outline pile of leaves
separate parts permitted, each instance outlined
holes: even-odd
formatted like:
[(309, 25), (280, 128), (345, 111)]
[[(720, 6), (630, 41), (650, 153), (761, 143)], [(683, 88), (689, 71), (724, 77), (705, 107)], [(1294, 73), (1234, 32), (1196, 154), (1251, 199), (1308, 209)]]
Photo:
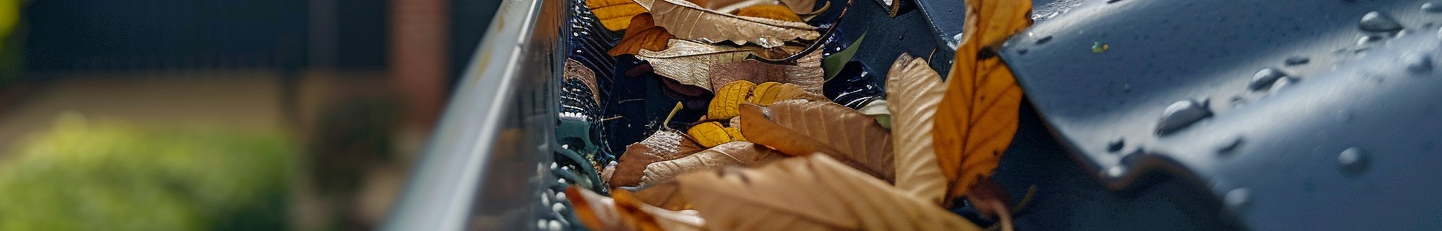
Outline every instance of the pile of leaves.
[[(811, 50), (822, 40), (822, 30), (806, 21), (831, 6), (809, 0), (585, 0), (586, 5), (606, 29), (625, 33), (607, 54), (619, 60), (633, 58), (643, 63), (629, 70), (569, 70), (587, 65), (567, 65), (567, 73), (624, 72), (614, 78), (662, 78), (667, 95), (679, 100), (672, 111), (704, 109), (704, 116), (679, 129), (665, 123), (639, 142), (627, 146), (619, 161), (603, 168), (600, 179), (606, 190), (583, 187), (568, 187), (566, 194), (574, 203), (577, 220), (592, 230), (982, 230), (977, 224), (946, 210), (964, 199), (982, 215), (1002, 220), (996, 228), (1010, 230), (1010, 195), (989, 178), (1015, 133), (1022, 94), (1010, 71), (993, 51), (1004, 39), (1030, 25), (1030, 1), (1002, 0), (967, 0), (965, 37), (945, 81), (924, 59), (902, 54), (886, 72), (884, 99), (839, 102), (824, 94), (828, 77), (837, 71), (823, 69), (823, 55)], [(848, 62), (853, 52), (842, 52), (824, 58)]]

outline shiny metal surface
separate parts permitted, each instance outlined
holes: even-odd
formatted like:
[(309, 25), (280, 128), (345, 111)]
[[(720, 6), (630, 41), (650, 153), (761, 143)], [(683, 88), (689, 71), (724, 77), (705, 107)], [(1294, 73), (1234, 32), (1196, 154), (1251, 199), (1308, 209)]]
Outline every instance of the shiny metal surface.
[[(1062, 1), (1061, 9), (1040, 10), (1037, 25), (1009, 40), (1001, 52), (1041, 116), (1083, 163), (1113, 190), (1147, 188), (1133, 181), (1148, 172), (1165, 172), (1202, 185), (1233, 214), (1248, 228), (1262, 230), (1294, 229), (1305, 230), (1441, 230), (1442, 201), (1428, 195), (1442, 189), (1442, 182), (1429, 178), (1442, 173), (1437, 145), (1442, 139), (1442, 83), (1442, 72), (1432, 70), (1442, 42), (1437, 25), (1442, 15), (1423, 6), (1427, 1), (1362, 1), (1259, 0), (1231, 1), (1094, 0), (1081, 2)], [(1254, 84), (1254, 77), (1265, 68), (1277, 68), (1293, 77), (1271, 84)], [(1367, 15), (1375, 11), (1394, 19), (1403, 29), (1391, 33), (1394, 28)], [(1186, 108), (1203, 101), (1204, 113)], [(1162, 119), (1169, 109), (1179, 118)]]
[(460, 84), (455, 91), (431, 141), (415, 166), (403, 193), (384, 224), (383, 230), (519, 230), (534, 229), (534, 211), (541, 204), (536, 202), (542, 182), (552, 181), (546, 168), (553, 145), (557, 103), (555, 99), (556, 77), (560, 75), (564, 61), (561, 38), (564, 1), (508, 0), (501, 5), (497, 15), (471, 60)]

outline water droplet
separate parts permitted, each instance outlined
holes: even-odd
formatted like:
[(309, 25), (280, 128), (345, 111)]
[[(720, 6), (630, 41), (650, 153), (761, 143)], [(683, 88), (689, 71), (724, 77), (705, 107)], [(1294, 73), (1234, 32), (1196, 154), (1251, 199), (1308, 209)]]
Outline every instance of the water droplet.
[(1357, 46), (1366, 46), (1372, 43), (1380, 41), (1384, 39), (1385, 39), (1385, 37), (1377, 35), (1367, 35), (1358, 39), (1357, 44)]
[(1117, 152), (1121, 150), (1125, 145), (1124, 140), (1123, 138), (1119, 138), (1117, 139), (1109, 142), (1107, 149), (1108, 152)]
[(1185, 100), (1176, 102), (1167, 107), (1164, 111), (1159, 124), (1156, 129), (1156, 135), (1166, 135), (1186, 127), (1194, 123), (1212, 115), (1211, 111), (1208, 107), (1208, 100), (1203, 99), (1199, 101), (1193, 100)]
[(1437, 13), (1442, 12), (1442, 5), (1430, 3), (1423, 3), (1420, 8), (1425, 12), (1433, 13)]
[(539, 220), (537, 220), (537, 230), (544, 230), (548, 228), (548, 223), (543, 219)]
[(1243, 141), (1242, 137), (1238, 136), (1224, 142), (1219, 145), (1217, 149), (1217, 154), (1222, 155), (1229, 154), (1236, 150), (1242, 145)]
[(1053, 38), (1054, 37), (1049, 35), (1039, 39), (1034, 43), (1037, 45), (1045, 44), (1053, 39)]
[(1123, 0), (1109, 0), (1105, 3), (1110, 4), (1122, 1)]
[(1282, 89), (1286, 88), (1297, 81), (1296, 79), (1288, 77), (1284, 78), (1282, 78), (1272, 85), (1269, 91), (1269, 93), (1274, 94), (1278, 92)]
[(566, 210), (563, 204), (553, 204), (552, 209), (555, 212), (560, 213)]
[(1018, 55), (1024, 55), (1028, 53), (1028, 49), (1018, 49), (1017, 52)]
[(559, 202), (562, 202), (567, 200), (566, 194), (562, 193), (560, 193), (555, 195), (555, 200)]
[(1295, 66), (1302, 65), (1306, 64), (1310, 62), (1310, 59), (1308, 57), (1300, 56), (1293, 56), (1287, 58), (1284, 63), (1288, 66)]
[(1338, 157), (1338, 162), (1340, 165), (1342, 172), (1352, 175), (1357, 175), (1366, 171), (1370, 166), (1370, 155), (1360, 149), (1355, 147), (1351, 147), (1341, 152)]
[(1118, 178), (1122, 176), (1125, 172), (1124, 168), (1120, 166), (1112, 166), (1105, 170), (1103, 174), (1107, 177), (1110, 178)]
[(1246, 188), (1237, 188), (1239, 189), (1234, 189), (1227, 192), (1224, 197), (1224, 203), (1229, 209), (1234, 210), (1239, 210), (1250, 204), (1250, 190)]
[(541, 198), (541, 203), (544, 204), (551, 204), (549, 196), (542, 195), (540, 198)]
[(1402, 26), (1394, 19), (1388, 15), (1377, 11), (1373, 11), (1364, 15), (1361, 19), (1358, 26), (1362, 30), (1370, 32), (1394, 32), (1402, 29)]
[(1254, 91), (1258, 91), (1272, 86), (1277, 80), (1288, 76), (1288, 74), (1275, 68), (1265, 68), (1255, 73), (1251, 81), (1248, 86), (1248, 88)]
[(555, 231), (562, 231), (563, 229), (562, 225), (559, 221), (555, 220), (550, 220), (548, 223), (548, 230)]
[(1402, 60), (1404, 63), (1406, 68), (1409, 72), (1421, 74), (1430, 72), (1433, 68), (1432, 59), (1430, 55), (1422, 53), (1411, 53), (1404, 56)]

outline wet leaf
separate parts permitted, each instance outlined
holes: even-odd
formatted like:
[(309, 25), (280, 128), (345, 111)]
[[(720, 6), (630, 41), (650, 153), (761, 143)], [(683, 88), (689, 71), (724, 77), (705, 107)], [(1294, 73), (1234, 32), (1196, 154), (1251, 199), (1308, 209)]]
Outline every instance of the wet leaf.
[(840, 52), (831, 55), (822, 59), (822, 66), (825, 72), (825, 81), (829, 81), (837, 75), (848, 63), (859, 49), (861, 42), (865, 39), (866, 33), (864, 32), (857, 40), (853, 42)]
[(619, 56), (625, 54), (637, 54), (641, 49), (652, 50), (666, 50), (669, 40), (674, 37), (663, 28), (655, 26), (652, 16), (648, 13), (643, 13), (633, 17), (622, 39), (614, 48), (607, 52), (610, 56)]
[(892, 121), (893, 140), (896, 148), (895, 161), (897, 168), (897, 188), (911, 195), (940, 205), (945, 202), (947, 191), (947, 178), (943, 176), (937, 161), (937, 155), (931, 138), (936, 110), (946, 90), (938, 73), (930, 68), (924, 60), (912, 57), (908, 54), (903, 53), (890, 68), (886, 84), (890, 110), (893, 116)]
[(795, 13), (785, 6), (779, 5), (756, 5), (743, 8), (734, 13), (739, 16), (744, 16), (764, 18), (787, 21), (799, 22), (803, 22), (801, 18)]
[(648, 9), (655, 19), (657, 25), (665, 28), (678, 38), (713, 43), (731, 41), (741, 45), (754, 44), (767, 48), (780, 47), (787, 41), (802, 40), (816, 40), (820, 35), (816, 28), (805, 23), (754, 17), (731, 15), (700, 7), (694, 3), (678, 0), (635, 0), (638, 4)]
[(628, 146), (624, 154), (620, 156), (616, 169), (608, 181), (611, 186), (635, 186), (640, 184), (646, 166), (654, 162), (672, 160), (703, 150), (698, 144), (676, 131), (663, 129), (654, 133), (642, 141)]
[(647, 12), (647, 9), (638, 4), (632, 0), (585, 0), (586, 4), (601, 22), (603, 26), (612, 31), (618, 31), (628, 28), (633, 16)]
[[(732, 46), (707, 44), (677, 39), (671, 39), (666, 50), (660, 51), (641, 50), (636, 57), (649, 62), (655, 73), (683, 84), (695, 86), (714, 92), (726, 84), (740, 80), (747, 80), (753, 82), (772, 82), (791, 83), (810, 93), (822, 94), (823, 71), (820, 67), (820, 54), (815, 52), (800, 59), (796, 65), (769, 64), (754, 60), (747, 60), (747, 55), (754, 54), (751, 50)], [(787, 50), (798, 52), (800, 48), (782, 47)]]
[(655, 162), (647, 166), (642, 177), (641, 185), (646, 185), (650, 183), (666, 181), (671, 179), (678, 175), (691, 172), (713, 170), (733, 166), (756, 166), (783, 158), (783, 155), (763, 146), (755, 145), (749, 142), (731, 142), (687, 156), (672, 160)]
[(567, 197), (572, 199), (578, 220), (585, 226), (591, 230), (606, 231), (629, 231), (633, 230), (654, 231), (666, 230), (671, 231), (700, 230), (705, 221), (694, 211), (673, 211), (651, 206), (641, 202), (631, 195), (629, 191), (621, 190), (614, 191), (611, 199), (589, 191), (570, 186), (565, 192)]
[(967, 24), (962, 34), (968, 35), (956, 51), (955, 60), (947, 81), (947, 89), (938, 108), (933, 128), (936, 153), (942, 172), (948, 180), (948, 197), (953, 198), (965, 195), (978, 180), (991, 175), (1016, 132), (1018, 121), (1018, 113), (1022, 93), (1011, 72), (990, 47), (1030, 25), (1029, 12), (1031, 8), (1031, 1), (987, 0), (983, 1), (967, 1)]
[(742, 105), (742, 132), (751, 141), (791, 155), (808, 155), (814, 153), (824, 153), (888, 182), (894, 181), (894, 172), (890, 131), (877, 124), (873, 118), (849, 108), (830, 102), (811, 102), (799, 100), (777, 102), (766, 108), (769, 113), (763, 113), (759, 107), (752, 105)]
[(929, 202), (907, 195), (884, 182), (868, 176), (824, 155), (812, 155), (805, 157), (785, 159), (754, 169), (731, 168), (714, 172), (691, 173), (677, 177), (682, 192), (706, 222), (704, 229), (713, 230), (982, 230), (976, 225)]

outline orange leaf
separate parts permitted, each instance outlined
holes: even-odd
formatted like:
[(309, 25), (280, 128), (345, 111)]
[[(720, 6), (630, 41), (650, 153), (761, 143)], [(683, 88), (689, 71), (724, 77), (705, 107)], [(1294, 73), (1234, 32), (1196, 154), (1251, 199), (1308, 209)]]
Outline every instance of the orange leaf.
[(605, 197), (590, 191), (582, 190), (575, 187), (568, 187), (565, 191), (566, 197), (572, 200), (577, 217), (587, 229), (602, 231), (614, 231), (637, 230), (651, 231), (668, 230), (672, 231), (685, 230), (699, 230), (705, 221), (694, 211), (672, 211), (648, 205), (636, 200), (628, 191), (618, 190), (613, 192), (614, 199)]
[(648, 13), (642, 13), (631, 18), (630, 23), (621, 41), (612, 49), (607, 52), (612, 56), (617, 56), (625, 54), (637, 54), (642, 49), (657, 51), (665, 50), (668, 46), (668, 42), (673, 36), (662, 27), (655, 26), (652, 16)]
[(628, 28), (633, 16), (647, 12), (646, 9), (632, 0), (586, 0), (585, 3), (591, 10), (594, 14), (608, 30), (617, 31)]
[(894, 181), (893, 153), (889, 131), (877, 124), (874, 119), (855, 110), (828, 101), (820, 102), (810, 102), (802, 100), (789, 100), (775, 103), (768, 107), (769, 115), (761, 111), (760, 107), (753, 105), (742, 105), (742, 133), (751, 141), (791, 155), (808, 155), (814, 153), (823, 153), (885, 181), (890, 182)]
[(934, 144), (941, 169), (948, 182), (948, 199), (963, 196), (978, 180), (989, 176), (999, 163), (1001, 155), (1009, 145), (1017, 129), (1018, 115), (1022, 93), (1011, 72), (989, 47), (1030, 25), (1029, 13), (1031, 6), (1031, 1), (1003, 0), (981, 0), (977, 1), (967, 1), (967, 24), (963, 33), (967, 35), (956, 52), (954, 63), (947, 80), (947, 89), (937, 110), (934, 126)]
[(772, 19), (799, 22), (803, 22), (797, 14), (793, 12), (789, 7), (781, 5), (756, 5), (742, 8), (735, 13), (735, 15), (765, 18)]
[(643, 172), (649, 164), (660, 161), (673, 160), (705, 149), (678, 132), (670, 130), (660, 130), (648, 137), (641, 142), (627, 146), (627, 150), (620, 158), (614, 172), (607, 182), (612, 186), (635, 186), (640, 184), (643, 176)]

